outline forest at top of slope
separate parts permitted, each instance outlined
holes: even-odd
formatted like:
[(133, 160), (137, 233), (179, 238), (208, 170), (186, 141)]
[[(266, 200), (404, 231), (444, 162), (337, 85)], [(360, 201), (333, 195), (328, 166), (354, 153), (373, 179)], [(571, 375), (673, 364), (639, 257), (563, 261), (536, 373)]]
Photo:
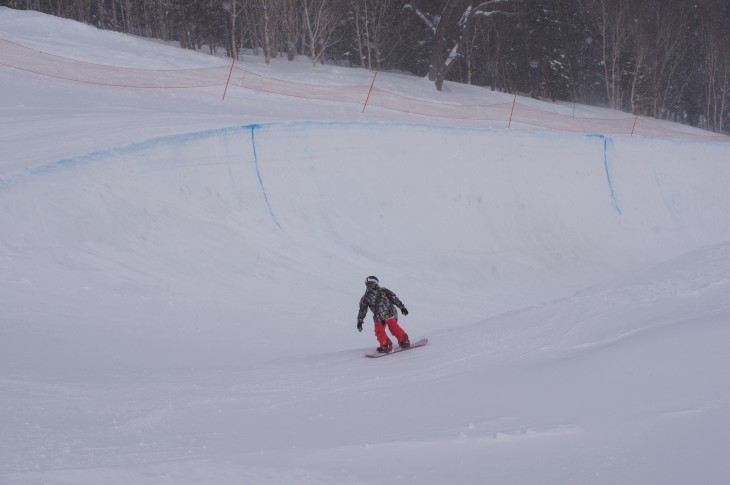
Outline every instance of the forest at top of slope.
[(86, 23), (104, 29), (178, 42), (182, 48), (201, 49), (237, 58), (244, 52), (266, 58), (309, 56), (314, 65), (324, 62), (377, 70), (398, 70), (428, 77), (440, 91), (445, 80), (489, 87), (497, 91), (525, 93), (534, 97), (596, 105), (688, 124), (717, 132), (730, 133), (730, 2), (719, 0), (329, 0), (0, 0), (0, 5), (18, 9), (30, 9)]

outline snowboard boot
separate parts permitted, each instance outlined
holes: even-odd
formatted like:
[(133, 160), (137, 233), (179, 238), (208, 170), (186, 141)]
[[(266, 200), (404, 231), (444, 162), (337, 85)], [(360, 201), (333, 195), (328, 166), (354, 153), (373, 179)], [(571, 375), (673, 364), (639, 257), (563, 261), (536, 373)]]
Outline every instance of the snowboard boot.
[(402, 348), (406, 349), (410, 347), (410, 344), (408, 335), (406, 334), (400, 342), (399, 340), (399, 346)]
[(387, 344), (381, 346), (376, 349), (378, 353), (390, 353), (392, 350), (392, 342), (388, 341)]

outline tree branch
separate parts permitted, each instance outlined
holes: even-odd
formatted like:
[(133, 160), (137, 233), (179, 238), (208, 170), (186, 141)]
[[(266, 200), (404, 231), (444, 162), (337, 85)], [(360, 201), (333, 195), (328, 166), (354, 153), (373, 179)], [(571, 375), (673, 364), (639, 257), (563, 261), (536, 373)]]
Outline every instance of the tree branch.
[(404, 10), (412, 10), (416, 16), (431, 32), (435, 34), (436, 30), (437, 24), (432, 21), (428, 16), (410, 4), (405, 4), (403, 7)]

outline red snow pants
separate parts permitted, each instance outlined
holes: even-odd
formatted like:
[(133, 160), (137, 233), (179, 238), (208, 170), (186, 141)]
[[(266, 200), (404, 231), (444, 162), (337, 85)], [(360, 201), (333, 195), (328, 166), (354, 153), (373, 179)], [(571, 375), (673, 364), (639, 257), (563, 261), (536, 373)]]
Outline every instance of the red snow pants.
[(383, 321), (376, 321), (374, 326), (375, 328), (375, 334), (380, 346), (384, 346), (391, 342), (385, 330), (387, 327), (391, 334), (396, 338), (398, 342), (402, 341), (407, 335), (405, 331), (400, 327), (397, 321), (397, 316)]

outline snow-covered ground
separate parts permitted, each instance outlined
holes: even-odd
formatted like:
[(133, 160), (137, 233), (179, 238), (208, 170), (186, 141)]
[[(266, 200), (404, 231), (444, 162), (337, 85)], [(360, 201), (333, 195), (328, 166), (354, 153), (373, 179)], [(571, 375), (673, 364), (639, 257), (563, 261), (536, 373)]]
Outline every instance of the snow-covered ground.
[[(525, 118), (511, 128), (488, 121), (427, 117), (371, 106), (278, 95), (232, 86), (222, 102), (223, 85), (186, 89), (124, 88), (64, 80), (0, 65), (0, 484), (353, 484), (357, 483), (634, 484), (722, 484), (730, 474), (730, 218), (730, 144), (683, 139), (579, 134), (534, 128)], [(222, 67), (228, 61), (35, 13), (0, 8), (0, 39), (63, 58), (86, 61), (85, 73), (111, 66), (152, 70)], [(363, 334), (355, 329), (358, 302), (370, 273), (394, 290), (411, 311), (399, 321), (412, 337), (429, 336), (429, 346), (376, 360), (362, 358), (375, 344), (369, 315)], [(270, 67), (252, 55), (242, 61), (251, 71), (318, 86), (369, 85), (372, 72), (275, 59)], [(380, 86), (434, 103), (509, 104), (513, 96), (451, 83), (441, 94), (423, 79), (380, 72)], [(607, 125), (626, 115), (578, 105), (576, 114)], [(573, 107), (522, 99), (536, 111), (572, 111)], [(688, 127), (670, 127), (678, 133), (706, 136)]]

